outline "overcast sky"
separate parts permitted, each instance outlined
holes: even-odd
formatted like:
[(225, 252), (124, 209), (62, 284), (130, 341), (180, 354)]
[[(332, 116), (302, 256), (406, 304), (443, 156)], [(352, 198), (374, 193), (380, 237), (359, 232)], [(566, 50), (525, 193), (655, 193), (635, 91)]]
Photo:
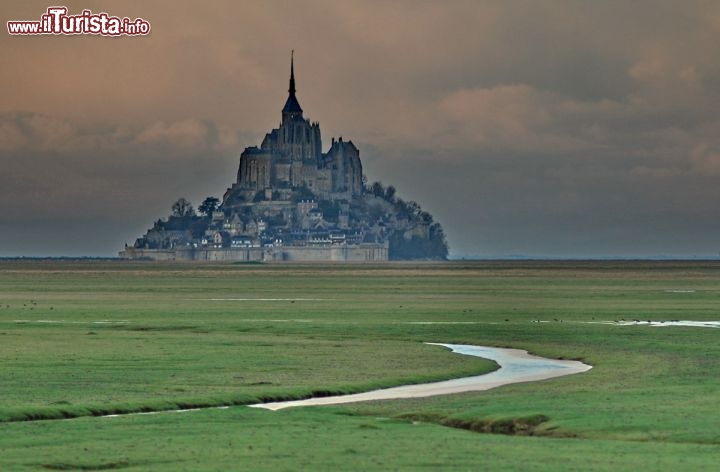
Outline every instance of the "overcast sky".
[[(648, 256), (719, 256), (720, 244), (720, 1), (347, 1), (170, 1), (120, 2), (83, 0), (61, 2), (74, 15), (85, 9), (149, 21), (153, 31), (146, 37), (56, 36), (0, 36), (0, 255), (114, 255), (169, 211), (174, 200), (184, 196), (196, 205), (209, 194), (220, 197), (235, 179), (241, 149), (261, 143), (262, 135), (278, 125), (287, 90), (290, 49), (294, 49), (298, 96), (306, 117), (320, 122), (325, 149), (333, 136), (351, 140), (358, 146), (367, 178), (395, 185), (401, 198), (415, 200), (445, 227), (452, 256), (504, 256), (517, 254), (559, 257)], [(52, 2), (11, 0), (2, 3), (2, 25), (11, 20), (38, 20)]]

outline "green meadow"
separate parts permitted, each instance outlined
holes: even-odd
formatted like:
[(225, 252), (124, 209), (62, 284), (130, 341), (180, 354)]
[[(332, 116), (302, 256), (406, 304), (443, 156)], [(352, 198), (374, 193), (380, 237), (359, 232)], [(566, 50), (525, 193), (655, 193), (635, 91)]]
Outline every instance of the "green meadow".
[[(714, 468), (720, 459), (720, 328), (621, 326), (604, 323), (617, 320), (720, 320), (720, 262), (473, 262), (324, 265), (300, 264), (184, 264), (137, 262), (2, 261), (0, 269), (0, 470), (498, 470), (698, 470)], [(245, 407), (251, 403), (345, 393), (480, 374), (497, 368), (493, 362), (454, 354), (425, 342), (458, 343), (520, 348), (541, 356), (582, 360), (594, 367), (586, 373), (539, 382), (506, 386), (491, 391), (426, 398), (268, 411)], [(113, 417), (104, 414), (147, 413)], [(202, 408), (178, 413), (170, 410)]]

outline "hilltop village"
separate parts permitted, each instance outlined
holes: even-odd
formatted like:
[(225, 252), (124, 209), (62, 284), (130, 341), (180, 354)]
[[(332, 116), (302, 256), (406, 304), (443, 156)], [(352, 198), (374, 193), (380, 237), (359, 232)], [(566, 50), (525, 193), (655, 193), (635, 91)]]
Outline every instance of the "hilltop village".
[(260, 146), (247, 147), (241, 154), (236, 181), (221, 198), (209, 197), (199, 205), (197, 213), (190, 202), (182, 198), (172, 205), (172, 214), (165, 220), (161, 219), (132, 245), (120, 252), (120, 256), (131, 259), (260, 261), (279, 260), (320, 261), (381, 261), (391, 259), (446, 259), (448, 251), (442, 227), (416, 203), (403, 201), (392, 186), (385, 187), (378, 182), (368, 185), (365, 181), (358, 149), (352, 141), (333, 138), (328, 152), (322, 152), (320, 125), (305, 118), (296, 96), (294, 65), (292, 58), (288, 97), (283, 108), (279, 127), (266, 134)]

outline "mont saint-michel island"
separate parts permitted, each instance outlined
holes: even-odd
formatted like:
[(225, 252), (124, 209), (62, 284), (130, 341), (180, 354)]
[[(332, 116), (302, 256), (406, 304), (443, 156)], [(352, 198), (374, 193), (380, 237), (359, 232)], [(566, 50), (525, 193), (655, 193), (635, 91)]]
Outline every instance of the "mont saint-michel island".
[(402, 200), (392, 185), (384, 186), (379, 182), (368, 184), (364, 175), (358, 147), (350, 140), (332, 138), (328, 152), (322, 152), (320, 124), (306, 119), (296, 95), (294, 62), (291, 56), (288, 96), (282, 111), (280, 125), (265, 135), (261, 145), (245, 148), (240, 157), (236, 181), (225, 192), (222, 198), (208, 197), (196, 208), (183, 197), (170, 206), (172, 213), (165, 219), (160, 219), (139, 239), (119, 253), (121, 257), (131, 259), (207, 261), (377, 261), (418, 259), (435, 260), (447, 258), (448, 249), (442, 226), (416, 202)]

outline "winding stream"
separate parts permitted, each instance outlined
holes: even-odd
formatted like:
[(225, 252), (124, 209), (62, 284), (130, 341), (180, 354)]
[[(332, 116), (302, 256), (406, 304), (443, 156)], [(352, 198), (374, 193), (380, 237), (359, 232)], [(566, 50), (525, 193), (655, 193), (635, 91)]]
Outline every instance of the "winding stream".
[(478, 346), (453, 344), (427, 343), (447, 347), (454, 353), (479, 357), (495, 361), (499, 366), (499, 370), (486, 374), (431, 383), (408, 385), (347, 395), (311, 398), (303, 400), (257, 404), (249, 406), (271, 410), (278, 410), (291, 407), (330, 405), (377, 400), (424, 397), (475, 391), (483, 391), (509, 384), (544, 380), (557, 377), (585, 372), (593, 367), (578, 361), (549, 359), (531, 355), (524, 350)]

